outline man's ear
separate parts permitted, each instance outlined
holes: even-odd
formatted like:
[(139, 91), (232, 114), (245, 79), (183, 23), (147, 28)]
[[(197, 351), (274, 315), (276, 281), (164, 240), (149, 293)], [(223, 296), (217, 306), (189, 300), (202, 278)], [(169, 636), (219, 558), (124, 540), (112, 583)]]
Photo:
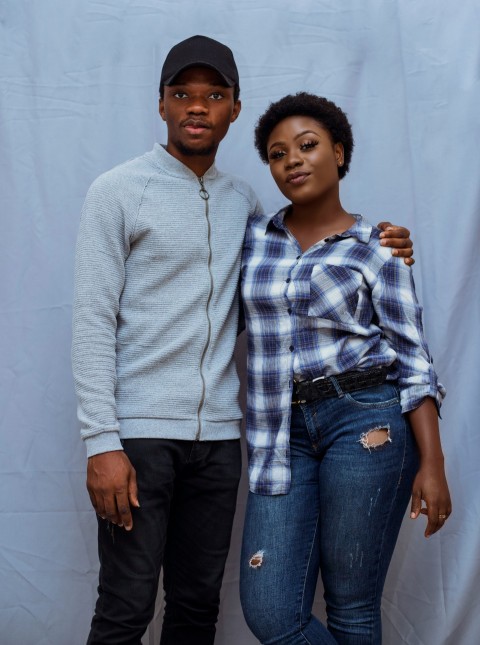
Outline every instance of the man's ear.
[(161, 117), (165, 122), (165, 116), (164, 101), (161, 97), (159, 100), (159, 113)]
[(239, 100), (235, 101), (234, 105), (230, 122), (233, 123), (237, 118), (241, 110), (241, 101), (238, 99)]

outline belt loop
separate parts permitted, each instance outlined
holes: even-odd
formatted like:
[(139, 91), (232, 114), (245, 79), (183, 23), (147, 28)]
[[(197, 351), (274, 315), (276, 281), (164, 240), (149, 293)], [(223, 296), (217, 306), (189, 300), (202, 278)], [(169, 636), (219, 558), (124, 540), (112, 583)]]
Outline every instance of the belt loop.
[(344, 393), (338, 383), (337, 379), (333, 376), (332, 376), (330, 377), (329, 377), (331, 382), (333, 385), (337, 393), (339, 399), (344, 397)]

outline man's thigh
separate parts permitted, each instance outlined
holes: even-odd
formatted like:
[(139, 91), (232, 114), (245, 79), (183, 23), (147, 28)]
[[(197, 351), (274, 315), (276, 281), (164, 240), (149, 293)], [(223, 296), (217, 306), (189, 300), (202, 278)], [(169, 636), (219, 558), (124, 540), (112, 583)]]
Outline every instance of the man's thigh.
[(181, 454), (171, 441), (159, 439), (132, 439), (123, 441), (124, 449), (136, 471), (140, 508), (132, 509), (133, 529), (128, 531), (99, 518), (99, 557), (100, 561), (99, 596), (96, 606), (89, 643), (138, 643), (152, 617), (166, 540), (171, 503), (173, 496), (177, 469), (181, 461)]
[(178, 610), (205, 611), (212, 616), (218, 613), (219, 594), (226, 560), (229, 548), (241, 470), (241, 452), (239, 439), (226, 441), (194, 442), (189, 456), (181, 475), (177, 479), (171, 507), (167, 543), (164, 560), (164, 583), (166, 594), (166, 620), (172, 605), (176, 605)]

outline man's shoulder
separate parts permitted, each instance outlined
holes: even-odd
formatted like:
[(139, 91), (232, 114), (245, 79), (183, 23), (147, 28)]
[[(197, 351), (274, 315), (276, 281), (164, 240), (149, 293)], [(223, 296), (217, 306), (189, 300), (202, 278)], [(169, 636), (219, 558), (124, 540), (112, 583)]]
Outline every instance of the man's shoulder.
[(133, 186), (137, 183), (142, 183), (152, 175), (156, 171), (149, 161), (149, 152), (142, 155), (132, 158), (117, 165), (99, 175), (92, 183), (91, 188), (99, 190), (111, 187), (126, 186)]
[(128, 211), (136, 212), (142, 200), (145, 189), (156, 170), (148, 160), (148, 153), (131, 159), (117, 165), (98, 176), (89, 187), (86, 197), (84, 209), (87, 209), (92, 206), (96, 208), (101, 205), (103, 210), (119, 212)]
[(218, 172), (218, 178), (223, 181), (227, 183), (231, 189), (235, 191), (245, 198), (253, 204), (257, 204), (258, 200), (257, 196), (255, 192), (248, 182), (242, 178), (236, 175), (229, 173), (222, 172)]

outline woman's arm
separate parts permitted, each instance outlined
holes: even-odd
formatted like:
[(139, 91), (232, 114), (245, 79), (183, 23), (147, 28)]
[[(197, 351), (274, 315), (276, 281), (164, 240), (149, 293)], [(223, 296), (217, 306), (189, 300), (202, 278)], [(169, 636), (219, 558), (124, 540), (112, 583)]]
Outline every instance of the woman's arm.
[[(443, 458), (438, 425), (438, 411), (445, 394), (445, 389), (438, 380), (423, 332), (421, 305), (417, 301), (411, 269), (391, 257), (383, 266), (372, 289), (372, 303), (378, 318), (378, 323), (387, 341), (397, 354), (398, 384), (400, 389), (402, 410), (409, 420), (420, 452), (420, 467), (413, 484), (411, 518), (417, 518), (421, 513), (429, 516), (425, 536), (431, 535), (441, 527), (451, 512), (451, 503), (444, 470)], [(426, 504), (426, 508), (421, 510), (422, 498)]]
[[(444, 469), (444, 459), (440, 439), (438, 424), (438, 414), (436, 404), (432, 397), (427, 397), (417, 408), (407, 413), (420, 453), (420, 467), (414, 481), (412, 489), (411, 518), (415, 519), (421, 514), (428, 515), (428, 521), (424, 537), (428, 537), (441, 528), (451, 513), (452, 508), (449, 490)], [(422, 500), (425, 501), (426, 507), (422, 509)]]

